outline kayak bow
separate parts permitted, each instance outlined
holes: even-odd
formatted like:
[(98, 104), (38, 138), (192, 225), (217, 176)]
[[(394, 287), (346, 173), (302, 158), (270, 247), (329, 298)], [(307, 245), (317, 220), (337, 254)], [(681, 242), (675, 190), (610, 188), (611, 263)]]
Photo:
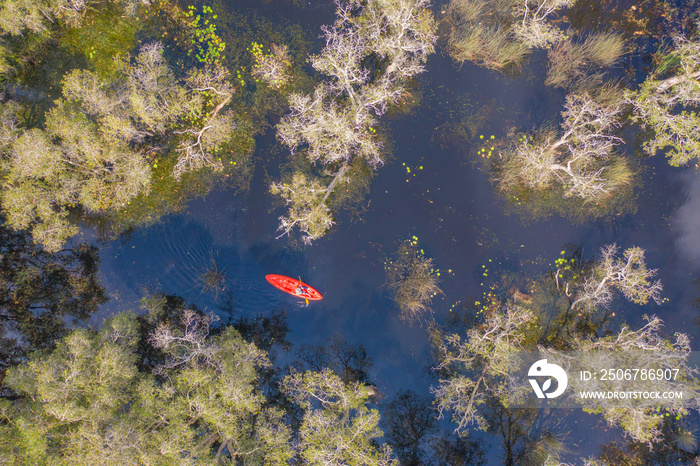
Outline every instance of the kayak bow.
[(318, 291), (309, 285), (299, 280), (290, 277), (274, 274), (270, 274), (265, 277), (269, 283), (279, 289), (296, 297), (309, 300), (322, 300), (322, 295)]

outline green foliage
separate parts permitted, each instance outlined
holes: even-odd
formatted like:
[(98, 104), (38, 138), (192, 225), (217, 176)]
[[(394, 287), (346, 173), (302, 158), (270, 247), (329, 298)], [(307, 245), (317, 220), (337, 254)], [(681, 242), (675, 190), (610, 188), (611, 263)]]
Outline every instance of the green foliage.
[(177, 161), (175, 157), (166, 155), (156, 159), (152, 163), (151, 189), (147, 192), (142, 192), (118, 210), (87, 216), (83, 219), (90, 225), (96, 225), (101, 235), (106, 238), (114, 238), (137, 227), (146, 227), (157, 223), (165, 216), (183, 211), (192, 199), (202, 198), (215, 189), (247, 190), (252, 177), (253, 165), (251, 159), (255, 144), (249, 129), (242, 127), (234, 130), (226, 150), (221, 152), (221, 160), (217, 160), (221, 165), (221, 171), (205, 169), (194, 172), (184, 173), (178, 182), (172, 175)]
[[(218, 12), (217, 23), (220, 27), (219, 33), (227, 45), (226, 66), (232, 71), (236, 84), (240, 84), (232, 99), (232, 106), (249, 115), (257, 131), (262, 131), (288, 110), (287, 96), (289, 92), (307, 91), (314, 85), (306, 65), (308, 61), (309, 50), (316, 34), (298, 24), (294, 24), (285, 16), (279, 17), (274, 21), (254, 10), (239, 11), (230, 8), (219, 0), (214, 0), (211, 7)], [(255, 69), (250, 51), (252, 43), (268, 44), (271, 49), (275, 46), (287, 50), (290, 67), (282, 67), (289, 77), (286, 85), (278, 89), (265, 83), (252, 75)]]
[[(97, 180), (90, 181), (91, 188), (76, 196), (73, 182), (67, 184), (62, 167), (52, 179), (13, 181), (6, 196), (6, 210), (18, 226), (36, 223), (34, 228), (39, 240), (56, 248), (78, 230), (67, 219), (74, 213), (90, 216), (90, 222), (100, 221), (105, 229), (122, 230), (143, 221), (152, 223), (164, 213), (180, 210), (192, 195), (205, 194), (218, 183), (232, 183), (244, 190), (252, 174), (250, 159), (253, 136), (268, 124), (267, 119), (284, 111), (284, 98), (271, 86), (253, 86), (233, 98), (223, 63), (242, 59), (242, 68), (248, 67), (250, 59), (244, 50), (258, 35), (269, 43), (290, 41), (290, 53), (301, 64), (291, 71), (300, 87), (309, 83), (301, 68), (307, 56), (307, 34), (298, 25), (280, 29), (260, 19), (233, 14), (218, 4), (184, 10), (166, 2), (144, 5), (131, 1), (105, 1), (80, 14), (81, 24), (62, 21), (46, 33), (3, 38), (2, 70), (12, 74), (6, 79), (19, 79), (56, 98), (62, 86), (67, 116), (86, 112), (92, 135), (109, 147), (120, 146), (119, 141), (127, 141), (135, 163), (140, 159), (153, 169), (151, 183), (155, 192), (140, 191), (137, 198), (126, 199), (118, 196), (111, 203)], [(136, 41), (147, 44), (154, 34), (166, 41), (167, 61), (154, 52), (146, 64), (143, 52), (130, 59)], [(178, 177), (193, 181), (184, 171), (204, 167), (220, 170), (219, 176), (212, 176), (208, 169), (185, 188), (171, 183), (161, 167), (170, 167)], [(44, 122), (42, 113), (51, 102), (45, 98), (38, 106), (32, 102), (31, 126)], [(214, 23), (226, 25), (223, 34), (234, 43), (234, 57), (224, 56), (225, 41)], [(245, 120), (222, 110), (222, 105), (232, 105), (238, 115), (248, 114)], [(231, 17), (260, 29), (255, 31), (243, 24), (231, 24)], [(190, 52), (191, 60), (181, 60), (182, 50)], [(58, 193), (68, 185), (71, 191), (61, 198)], [(213, 14), (213, 6), (223, 10), (223, 17)], [(90, 206), (80, 204), (81, 198), (90, 201)], [(176, 154), (180, 163), (171, 163)], [(113, 228), (107, 224), (116, 219)]]
[(367, 466), (395, 464), (391, 459), (391, 451), (388, 447), (378, 448), (373, 440), (381, 436), (383, 432), (378, 428), (379, 418), (378, 410), (368, 409), (366, 405), (374, 390), (358, 382), (346, 384), (329, 369), (318, 372), (308, 371), (304, 373), (294, 372), (286, 377), (282, 384), (282, 391), (304, 409), (304, 417), (299, 433), (301, 456), (305, 464), (316, 465), (332, 464), (363, 465)]
[(37, 33), (47, 32), (55, 18), (70, 25), (79, 24), (82, 18), (82, 14), (87, 8), (89, 2), (85, 0), (6, 0), (0, 7), (0, 33), (19, 35), (27, 30)]
[(150, 336), (150, 341), (168, 356), (160, 369), (168, 378), (158, 381), (151, 373), (138, 370), (136, 350), (143, 338), (136, 316), (121, 313), (106, 322), (99, 333), (84, 329), (76, 330), (60, 341), (52, 353), (35, 353), (27, 364), (7, 372), (7, 384), (23, 397), (12, 403), (3, 400), (0, 411), (3, 421), (0, 436), (3, 456), (16, 463), (105, 464), (216, 464), (225, 459), (234, 463), (240, 457), (250, 464), (287, 464), (292, 455), (288, 442), (289, 433), (278, 411), (264, 406), (264, 399), (257, 388), (258, 368), (268, 364), (264, 352), (244, 340), (231, 327), (212, 337), (208, 336), (210, 319), (185, 310), (176, 326), (160, 325)]
[(675, 48), (661, 53), (657, 67), (636, 92), (627, 92), (627, 98), (633, 107), (633, 121), (641, 123), (642, 127), (651, 131), (653, 135), (652, 139), (644, 143), (644, 151), (653, 156), (660, 150), (665, 150), (671, 166), (686, 165), (700, 155), (700, 117), (697, 110), (700, 105), (700, 62), (697, 57), (700, 50), (700, 40), (691, 41), (681, 37), (675, 37)]
[(431, 300), (436, 295), (442, 292), (438, 284), (439, 270), (435, 270), (432, 259), (425, 257), (423, 249), (418, 249), (418, 240), (414, 235), (413, 239), (403, 241), (399, 246), (398, 251), (389, 259), (385, 263), (386, 283), (391, 291), (393, 299), (399, 307), (401, 319), (412, 322), (421, 317), (428, 311)]
[(41, 121), (43, 113), (49, 110), (52, 101), (61, 95), (60, 83), (66, 73), (77, 67), (86, 67), (86, 58), (80, 53), (70, 47), (62, 45), (53, 35), (47, 33), (43, 34), (28, 33), (23, 36), (8, 36), (0, 38), (0, 42), (4, 50), (5, 74), (0, 75), (0, 80), (8, 90), (15, 90), (6, 94), (6, 98), (16, 98), (24, 105), (23, 112), (24, 122), (30, 126), (35, 126)]
[(26, 29), (35, 32), (44, 32), (47, 28), (46, 19), (42, 13), (42, 9), (50, 9), (50, 2), (42, 1), (18, 0), (4, 2), (0, 10), (0, 29), (3, 33), (18, 34), (22, 33)]
[(58, 251), (67, 238), (77, 232), (76, 227), (70, 224), (67, 218), (69, 208), (80, 205), (89, 211), (98, 211), (114, 209), (122, 206), (141, 190), (147, 189), (150, 174), (143, 161), (124, 145), (119, 143), (107, 144), (101, 140), (94, 125), (83, 115), (59, 103), (47, 116), (47, 130), (33, 129), (27, 131), (14, 142), (11, 152), (11, 158), (7, 163), (4, 191), (2, 195), (2, 202), (9, 224), (16, 229), (32, 228), (35, 239), (51, 251)]
[(86, 58), (91, 70), (103, 77), (110, 77), (119, 72), (118, 61), (114, 61), (117, 56), (124, 56), (136, 47), (136, 35), (142, 27), (139, 20), (134, 15), (126, 15), (119, 4), (111, 2), (102, 2), (98, 8), (87, 10), (81, 25), (73, 27), (67, 27), (61, 31), (59, 40), (62, 46), (81, 55)]
[(281, 235), (290, 234), (293, 228), (299, 228), (304, 234), (304, 238), (310, 242), (323, 236), (334, 223), (331, 212), (325, 203), (325, 196), (328, 190), (316, 179), (312, 178), (301, 172), (293, 173), (290, 182), (273, 183), (270, 188), (270, 193), (284, 198), (290, 207), (286, 217), (280, 217), (280, 225)]
[(65, 76), (63, 83), (63, 96), (46, 115), (45, 130), (36, 128), (25, 131), (13, 141), (6, 164), (5, 190), (2, 195), (3, 205), (11, 225), (17, 228), (33, 228), (37, 241), (55, 250), (78, 230), (68, 220), (68, 209), (81, 209), (91, 215), (111, 214), (127, 207), (135, 197), (148, 192), (152, 177), (148, 154), (153, 153), (164, 140), (178, 147), (169, 154), (178, 154), (178, 159), (172, 166), (172, 174), (178, 181), (184, 172), (209, 167), (223, 171), (223, 166), (228, 162), (227, 172), (242, 180), (249, 175), (250, 136), (248, 126), (237, 132), (235, 118), (229, 111), (219, 112), (230, 100), (230, 89), (225, 81), (226, 70), (220, 67), (193, 70), (184, 82), (176, 77), (164, 59), (162, 43), (150, 43), (142, 46), (132, 63), (118, 58), (113, 62), (120, 73), (106, 77), (88, 70), (75, 70)]

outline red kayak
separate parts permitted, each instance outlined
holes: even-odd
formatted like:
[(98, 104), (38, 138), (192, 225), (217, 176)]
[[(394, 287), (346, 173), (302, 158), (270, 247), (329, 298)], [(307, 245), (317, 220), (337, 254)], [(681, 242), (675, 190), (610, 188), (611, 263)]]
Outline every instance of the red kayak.
[(270, 284), (281, 290), (299, 298), (310, 300), (321, 300), (322, 296), (318, 291), (309, 285), (304, 283), (299, 280), (285, 276), (273, 274), (270, 274), (265, 277)]

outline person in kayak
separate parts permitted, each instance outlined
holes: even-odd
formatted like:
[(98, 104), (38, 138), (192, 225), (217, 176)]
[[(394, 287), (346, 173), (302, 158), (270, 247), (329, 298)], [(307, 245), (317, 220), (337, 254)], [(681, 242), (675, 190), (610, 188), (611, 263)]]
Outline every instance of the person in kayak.
[(298, 296), (304, 296), (308, 295), (308, 288), (300, 284), (299, 284), (295, 290), (295, 294)]
[(290, 277), (273, 274), (265, 275), (266, 280), (275, 287), (293, 296), (306, 300), (312, 300), (316, 301), (322, 299), (322, 295), (315, 289), (311, 286), (305, 283), (299, 278), (298, 280)]

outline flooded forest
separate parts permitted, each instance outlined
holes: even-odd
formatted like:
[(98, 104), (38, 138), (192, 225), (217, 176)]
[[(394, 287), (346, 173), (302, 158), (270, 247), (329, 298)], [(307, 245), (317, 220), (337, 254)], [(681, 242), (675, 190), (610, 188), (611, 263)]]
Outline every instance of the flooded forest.
[(591, 466), (700, 465), (700, 1), (689, 0), (0, 0), (0, 465), (417, 465)]

